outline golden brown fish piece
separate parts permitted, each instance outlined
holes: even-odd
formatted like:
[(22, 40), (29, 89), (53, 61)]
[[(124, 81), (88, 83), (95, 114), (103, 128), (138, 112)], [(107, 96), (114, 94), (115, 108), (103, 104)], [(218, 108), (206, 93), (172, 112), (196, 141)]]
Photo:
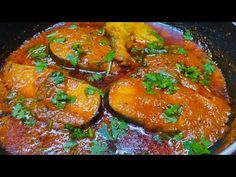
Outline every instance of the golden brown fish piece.
[(116, 52), (116, 60), (121, 62), (122, 65), (131, 65), (134, 61), (126, 49), (131, 47), (134, 41), (144, 43), (155, 42), (153, 41), (161, 42), (150, 32), (154, 30), (149, 26), (146, 24), (142, 22), (107, 22), (105, 28), (106, 32), (111, 36), (111, 43), (113, 47)]
[[(159, 131), (157, 130), (183, 132), (187, 135), (198, 138), (202, 136), (207, 137), (214, 143), (218, 138), (222, 136), (226, 127), (225, 124), (227, 122), (230, 109), (226, 101), (218, 97), (211, 95), (211, 97), (206, 97), (192, 90), (179, 85), (178, 84), (179, 89), (175, 94), (171, 95), (167, 94), (162, 90), (156, 89), (156, 94), (147, 94), (141, 80), (133, 78), (123, 78), (112, 85), (109, 94), (109, 104), (113, 110), (123, 116), (125, 116), (132, 121), (141, 125), (145, 128), (151, 131)], [(166, 123), (163, 117), (164, 110), (166, 109), (169, 104), (176, 104), (181, 106), (182, 110), (181, 114), (178, 118), (176, 123)]]

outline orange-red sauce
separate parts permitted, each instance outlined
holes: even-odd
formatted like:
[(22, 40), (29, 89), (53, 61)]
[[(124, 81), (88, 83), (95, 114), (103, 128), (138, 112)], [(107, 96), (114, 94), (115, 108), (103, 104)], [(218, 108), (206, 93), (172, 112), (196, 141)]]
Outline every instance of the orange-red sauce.
[[(36, 125), (32, 127), (26, 126), (19, 120), (13, 118), (8, 114), (0, 117), (0, 141), (4, 149), (10, 153), (15, 154), (90, 154), (89, 148), (93, 139), (86, 138), (79, 141), (77, 146), (68, 152), (64, 152), (64, 146), (69, 138), (69, 132), (63, 129), (63, 125), (59, 123), (54, 122), (52, 130), (48, 130), (48, 122), (37, 121)], [(160, 144), (153, 140), (153, 136), (155, 133), (144, 130), (142, 127), (129, 123), (128, 133), (122, 138), (117, 140), (115, 143), (110, 145), (116, 154), (185, 154), (186, 152), (179, 143), (172, 143), (167, 140)], [(178, 31), (174, 31), (161, 25), (155, 25), (151, 24), (154, 28), (165, 40), (165, 45), (178, 45), (183, 47), (189, 51), (188, 59), (182, 56), (171, 58), (171, 56), (166, 55), (166, 62), (162, 62), (163, 66), (168, 65), (168, 61), (184, 61), (188, 66), (201, 66), (201, 59), (207, 56), (205, 52), (194, 43), (184, 41), (182, 36)], [(48, 45), (46, 35), (61, 29), (69, 27), (72, 23), (66, 23), (43, 32), (31, 39), (27, 41), (18, 49), (11, 54), (6, 60), (25, 65), (34, 66), (31, 59), (27, 58), (27, 49), (38, 44), (43, 44)], [(136, 68), (123, 67), (116, 70), (111, 77), (106, 77), (92, 84), (93, 85), (104, 90), (105, 91), (109, 89), (110, 85), (119, 79), (136, 72)], [(212, 77), (212, 83), (209, 88), (213, 93), (215, 95), (227, 102), (227, 93), (224, 79), (219, 69), (217, 68)], [(9, 89), (5, 89), (5, 82), (1, 72), (0, 75), (0, 110), (10, 113), (11, 109), (4, 103), (4, 98), (8, 95)], [(107, 121), (108, 118), (112, 116), (111, 112), (103, 104), (103, 111), (99, 118), (91, 125), (95, 132), (101, 127), (102, 123)], [(64, 72), (65, 72), (73, 77), (84, 80), (89, 76), (91, 76), (91, 73), (80, 70), (69, 70), (65, 69)], [(90, 23), (86, 24), (78, 23), (78, 25), (89, 25), (93, 28), (99, 29), (103, 24), (96, 24)], [(207, 95), (206, 89), (196, 84), (199, 94)], [(50, 63), (50, 68), (56, 69), (60, 68), (52, 59)], [(216, 138), (221, 138), (222, 134), (220, 133)], [(222, 131), (226, 131), (226, 127), (222, 127)], [(50, 116), (50, 112), (47, 112), (48, 116)], [(197, 107), (192, 109), (198, 109)]]

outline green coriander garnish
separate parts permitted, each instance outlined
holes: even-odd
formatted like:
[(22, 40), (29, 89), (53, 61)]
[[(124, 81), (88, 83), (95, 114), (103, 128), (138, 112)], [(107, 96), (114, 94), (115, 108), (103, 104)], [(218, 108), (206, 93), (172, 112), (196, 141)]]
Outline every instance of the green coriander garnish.
[(103, 89), (99, 89), (97, 88), (92, 86), (88, 86), (84, 91), (85, 94), (88, 95), (93, 95), (97, 93), (101, 96), (105, 95), (104, 94), (102, 90)]
[(86, 129), (82, 129), (74, 126), (70, 124), (65, 124), (65, 128), (64, 126), (65, 129), (70, 131), (70, 138), (74, 140), (79, 140), (85, 138), (93, 138), (94, 136), (94, 132), (92, 128), (90, 127)]
[(195, 139), (189, 140), (191, 141), (186, 141), (183, 143), (184, 147), (188, 152), (189, 155), (197, 155), (208, 154), (208, 155), (212, 153), (208, 150), (208, 149), (211, 144), (210, 143), (210, 142), (203, 137), (201, 137), (199, 142)]
[(165, 89), (167, 94), (174, 94), (178, 89), (179, 88), (174, 85), (177, 81), (169, 75), (168, 74), (164, 72), (159, 72), (161, 73), (149, 73), (144, 76), (144, 81), (143, 83), (147, 93), (150, 94), (155, 94), (155, 88), (158, 87), (161, 89)]
[(63, 90), (59, 90), (61, 91), (58, 91), (55, 95), (52, 100), (51, 100), (54, 105), (59, 108), (62, 109), (64, 108), (66, 103), (73, 104), (71, 103), (75, 103), (76, 99), (76, 97), (74, 96), (70, 96), (66, 94)]
[(37, 61), (36, 63), (35, 61), (35, 68), (37, 72), (41, 72), (45, 69), (48, 68), (48, 64), (45, 62), (41, 61)]
[(52, 41), (55, 42), (63, 44), (65, 43), (66, 39), (65, 37), (60, 37), (62, 38), (57, 38)]
[(48, 35), (47, 36), (48, 41), (51, 42), (55, 39), (58, 34), (59, 36), (59, 32), (57, 31), (55, 32), (54, 32)]
[(73, 148), (77, 146), (77, 142), (74, 140), (69, 139), (71, 140), (67, 141), (65, 145), (64, 146), (64, 151), (67, 152), (68, 152)]
[(99, 135), (103, 137), (106, 140), (114, 141), (118, 139), (119, 137), (123, 137), (127, 132), (128, 126), (128, 124), (122, 120), (123, 121), (117, 120), (119, 119), (115, 117), (111, 117), (110, 120), (111, 124), (110, 122), (110, 127), (108, 127), (108, 125), (104, 123), (103, 123), (102, 127), (98, 130)]
[(91, 152), (91, 154), (96, 155), (103, 155), (107, 150), (108, 152), (108, 145), (105, 143), (98, 141), (96, 141), (96, 140), (92, 142), (90, 150)]
[(88, 77), (87, 76), (87, 81), (92, 82), (97, 81), (103, 78), (103, 75), (99, 73), (96, 73), (92, 75)]
[(49, 79), (50, 81), (56, 84), (60, 84), (64, 82), (65, 78), (64, 79), (64, 74), (61, 72), (55, 71), (57, 72), (52, 72), (52, 73)]
[(76, 56), (73, 54), (68, 54), (67, 57), (72, 65), (75, 67), (77, 66), (78, 60), (77, 56)]
[(165, 108), (163, 115), (165, 124), (166, 123), (175, 123), (177, 122), (177, 118), (181, 115), (182, 109), (183, 108), (179, 105), (175, 104), (171, 104), (169, 105), (168, 106), (166, 110)]
[(194, 66), (192, 66), (188, 67), (183, 64), (181, 64), (177, 63), (176, 65), (178, 72), (182, 74), (186, 77), (191, 79), (193, 82), (197, 82), (199, 77), (200, 77), (200, 73), (196, 67)]
[(48, 56), (47, 51), (47, 46), (43, 45), (44, 44), (41, 44), (37, 45), (33, 47), (29, 48), (28, 53), (30, 55), (27, 55), (33, 58), (43, 59), (47, 57)]
[(188, 41), (192, 41), (193, 39), (192, 35), (190, 31), (191, 30), (186, 30), (183, 35), (184, 35), (184, 39)]
[(212, 73), (215, 71), (214, 64), (214, 62), (212, 61), (207, 62), (209, 63), (204, 64), (203, 69), (203, 73), (201, 77), (203, 79), (199, 82), (203, 85), (208, 86), (210, 83)]
[(177, 49), (177, 53), (182, 55), (186, 55), (188, 53), (187, 50), (183, 49), (185, 48), (179, 47)]
[(12, 116), (16, 118), (17, 119), (21, 120), (25, 125), (31, 126), (35, 125), (36, 122), (33, 117), (30, 111), (26, 109), (26, 108), (20, 100), (12, 109)]
[(103, 46), (108, 45), (108, 42), (104, 39), (102, 39), (99, 43), (100, 46)]
[(114, 50), (110, 50), (106, 56), (104, 57), (104, 61), (107, 62), (108, 62), (108, 68), (106, 74), (106, 76), (110, 76), (111, 66), (112, 68), (112, 62), (115, 57), (115, 53), (116, 54)]

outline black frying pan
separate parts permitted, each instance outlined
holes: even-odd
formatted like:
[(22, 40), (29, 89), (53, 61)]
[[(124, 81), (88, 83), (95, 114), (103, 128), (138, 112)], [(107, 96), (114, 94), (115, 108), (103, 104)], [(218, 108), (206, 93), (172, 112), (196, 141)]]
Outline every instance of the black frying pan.
[[(221, 69), (226, 80), (229, 95), (231, 104), (232, 112), (229, 123), (228, 121), (229, 127), (234, 120), (236, 116), (236, 24), (227, 22), (210, 23), (200, 22), (195, 23), (191, 22), (184, 23), (180, 22), (172, 22), (167, 24), (169, 24), (181, 29), (190, 29), (194, 36), (194, 38), (201, 42), (204, 46), (205, 45), (212, 51), (214, 60), (217, 61), (218, 65)], [(35, 34), (49, 27), (54, 23), (45, 22), (41, 23), (0, 23), (0, 64), (3, 64), (4, 60), (11, 52), (15, 50), (26, 40), (31, 38)], [(220, 154), (231, 154), (236, 152), (236, 140), (229, 147), (220, 152)], [(217, 142), (211, 149), (213, 153), (217, 151), (222, 145), (224, 141), (224, 137), (223, 139)], [(6, 152), (0, 146), (0, 154), (6, 154)]]

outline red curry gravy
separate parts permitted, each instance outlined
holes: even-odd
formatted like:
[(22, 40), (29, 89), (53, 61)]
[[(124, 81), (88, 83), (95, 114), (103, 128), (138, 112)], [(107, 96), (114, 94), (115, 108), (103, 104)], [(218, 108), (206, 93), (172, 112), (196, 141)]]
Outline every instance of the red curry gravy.
[[(109, 76), (106, 75), (108, 63), (99, 63), (113, 49), (111, 35), (101, 35), (99, 30), (103, 29), (105, 23), (60, 23), (28, 40), (8, 57), (0, 75), (0, 141), (3, 148), (11, 154), (158, 154), (204, 154), (210, 146), (223, 136), (227, 129), (226, 124), (230, 110), (225, 82), (222, 74), (217, 65), (213, 64), (214, 71), (210, 76), (210, 84), (206, 86), (198, 82), (194, 82), (185, 75), (178, 72), (176, 68), (176, 63), (183, 63), (189, 67), (202, 68), (205, 59), (211, 59), (207, 52), (191, 40), (186, 40), (181, 32), (168, 27), (162, 24), (149, 24), (152, 29), (157, 32), (164, 41), (165, 46), (176, 46), (184, 50), (183, 54), (171, 52), (145, 56), (144, 60), (147, 66), (143, 66), (139, 63), (123, 66), (119, 60), (113, 62)], [(79, 69), (74, 67), (67, 61), (63, 62), (53, 59), (50, 54), (47, 58), (48, 69), (61, 72), (66, 76), (87, 82), (91, 85), (102, 90), (106, 94), (101, 96), (101, 102), (96, 114), (91, 119), (86, 117), (82, 120), (88, 123), (75, 122), (72, 114), (62, 114), (62, 118), (56, 114), (61, 114), (55, 106), (50, 103), (52, 97), (38, 101), (38, 92), (42, 95), (48, 95), (50, 88), (45, 91), (39, 92), (36, 86), (19, 88), (14, 86), (14, 82), (9, 81), (5, 73), (8, 62), (29, 66), (35, 68), (35, 60), (29, 56), (29, 49), (38, 45), (50, 46), (57, 55), (66, 56), (63, 52), (71, 50), (59, 42), (51, 44), (47, 36), (59, 31), (59, 37), (70, 36), (67, 42), (85, 41), (82, 50), (87, 52), (86, 57), (81, 56)], [(157, 88), (156, 93), (159, 97), (147, 94), (142, 84), (145, 74), (164, 70), (179, 80), (178, 89), (175, 94), (168, 94), (163, 90)], [(34, 125), (25, 125), (23, 121), (12, 116), (12, 112), (18, 100), (24, 97), (36, 100), (32, 111), (37, 114)], [(108, 140), (98, 132), (105, 125), (110, 126), (112, 117), (116, 117), (129, 126), (125, 128), (125, 133), (114, 140)], [(161, 117), (169, 102), (183, 106), (177, 123), (163, 123), (163, 118), (157, 123), (146, 119), (149, 115)], [(71, 133), (64, 125), (69, 122), (82, 129), (91, 128), (93, 136), (73, 140), (69, 149), (64, 149), (71, 140)], [(87, 81), (88, 77), (100, 72), (104, 77), (94, 81)], [(6, 101), (13, 87), (17, 94), (13, 100)], [(146, 44), (135, 41), (131, 47), (144, 48)], [(36, 81), (40, 84), (46, 82), (44, 78), (49, 77), (47, 73), (40, 75), (42, 81)], [(130, 94), (121, 92), (131, 88), (135, 90)], [(73, 110), (77, 112), (77, 108), (69, 109), (67, 105), (64, 109), (69, 112)], [(109, 44), (97, 45), (102, 40)], [(136, 105), (134, 101), (139, 103), (134, 109), (130, 103)], [(77, 38), (76, 33), (85, 33)], [(199, 146), (205, 150), (196, 150)], [(89, 61), (96, 61), (100, 66)], [(160, 107), (152, 108), (157, 103)], [(209, 115), (212, 110), (215, 114)], [(165, 100), (156, 103), (160, 99)], [(108, 128), (110, 134), (112, 129)], [(13, 77), (17, 76), (12, 73)]]

